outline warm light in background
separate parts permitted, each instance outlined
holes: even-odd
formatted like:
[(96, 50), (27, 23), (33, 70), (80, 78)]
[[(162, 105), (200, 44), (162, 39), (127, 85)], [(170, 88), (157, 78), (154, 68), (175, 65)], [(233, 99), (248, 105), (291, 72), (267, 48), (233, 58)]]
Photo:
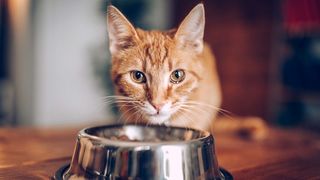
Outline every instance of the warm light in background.
[(8, 3), (10, 20), (12, 25), (12, 28), (17, 31), (22, 30), (28, 25), (27, 22), (29, 11), (30, 0), (9, 0)]

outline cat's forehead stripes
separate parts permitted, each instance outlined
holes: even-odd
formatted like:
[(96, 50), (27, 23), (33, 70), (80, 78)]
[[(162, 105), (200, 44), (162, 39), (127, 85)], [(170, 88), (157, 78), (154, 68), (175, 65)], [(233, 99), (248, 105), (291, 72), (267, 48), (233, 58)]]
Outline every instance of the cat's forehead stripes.
[(150, 61), (151, 63), (156, 64), (164, 64), (165, 61), (168, 57), (168, 50), (164, 45), (160, 45), (156, 43), (152, 43), (154, 44), (149, 44), (145, 45), (145, 51), (146, 59)]
[(142, 48), (144, 48), (145, 55), (147, 60), (156, 65), (164, 64), (168, 56), (168, 47), (171, 41), (171, 37), (162, 32), (154, 31), (137, 31), (140, 33), (138, 33), (140, 37), (141, 43), (143, 44)]

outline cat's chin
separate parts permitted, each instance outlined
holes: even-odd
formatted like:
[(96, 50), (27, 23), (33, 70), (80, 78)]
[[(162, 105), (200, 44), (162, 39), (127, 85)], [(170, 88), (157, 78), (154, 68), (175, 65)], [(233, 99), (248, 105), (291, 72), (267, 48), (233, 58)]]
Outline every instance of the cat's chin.
[(171, 115), (148, 115), (147, 119), (149, 123), (150, 122), (152, 124), (167, 124), (169, 121)]

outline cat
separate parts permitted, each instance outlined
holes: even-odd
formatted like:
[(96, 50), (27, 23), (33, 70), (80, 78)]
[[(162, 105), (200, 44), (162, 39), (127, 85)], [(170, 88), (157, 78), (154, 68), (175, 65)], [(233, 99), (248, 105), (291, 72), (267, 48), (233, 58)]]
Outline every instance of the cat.
[(108, 23), (107, 27), (109, 39), (109, 47), (112, 59), (111, 76), (114, 83), (116, 96), (113, 96), (114, 101), (118, 103), (123, 118), (127, 122), (137, 122), (149, 124), (162, 124), (206, 130), (210, 129), (219, 112), (222, 100), (221, 88), (217, 71), (216, 62), (215, 58), (208, 44), (203, 41), (205, 24), (205, 16), (204, 5), (201, 3), (194, 7), (181, 23), (177, 29), (165, 31), (156, 31), (158, 30), (147, 31), (134, 27), (119, 10), (112, 5), (108, 7), (107, 19)]

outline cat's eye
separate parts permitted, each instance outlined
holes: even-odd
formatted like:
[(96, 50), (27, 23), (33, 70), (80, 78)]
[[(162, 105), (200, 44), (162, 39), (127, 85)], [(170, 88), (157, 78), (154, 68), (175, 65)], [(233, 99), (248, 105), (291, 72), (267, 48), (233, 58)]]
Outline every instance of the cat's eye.
[(185, 72), (183, 70), (179, 69), (174, 71), (173, 71), (170, 76), (170, 82), (173, 83), (177, 84), (178, 83), (182, 82), (185, 78)]
[(137, 83), (144, 83), (146, 82), (146, 78), (144, 74), (145, 73), (143, 73), (140, 71), (131, 71), (131, 77), (133, 80), (134, 81)]

